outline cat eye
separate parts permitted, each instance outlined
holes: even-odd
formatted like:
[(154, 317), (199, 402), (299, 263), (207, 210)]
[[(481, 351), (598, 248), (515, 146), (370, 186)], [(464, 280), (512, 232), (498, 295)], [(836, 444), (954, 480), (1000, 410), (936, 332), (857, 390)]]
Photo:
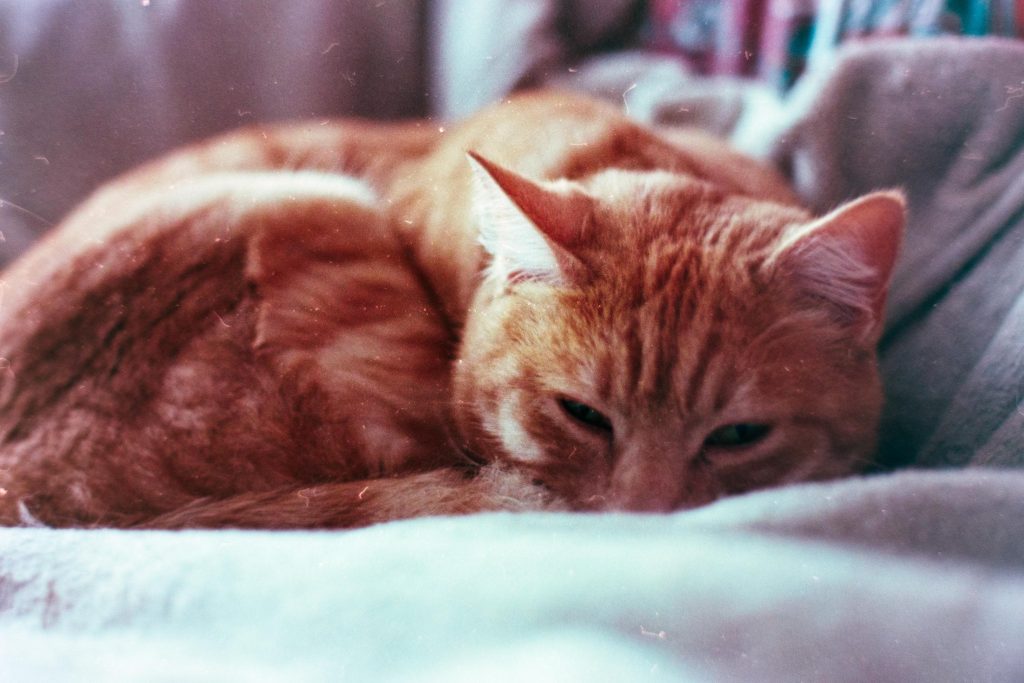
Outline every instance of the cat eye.
[(705, 440), (704, 445), (712, 447), (727, 448), (733, 448), (751, 445), (763, 439), (772, 430), (769, 425), (753, 423), (737, 423), (720, 427), (712, 432)]
[(565, 413), (575, 420), (589, 427), (595, 428), (610, 432), (612, 429), (611, 421), (603, 414), (592, 407), (580, 402), (565, 398), (560, 398), (559, 403)]

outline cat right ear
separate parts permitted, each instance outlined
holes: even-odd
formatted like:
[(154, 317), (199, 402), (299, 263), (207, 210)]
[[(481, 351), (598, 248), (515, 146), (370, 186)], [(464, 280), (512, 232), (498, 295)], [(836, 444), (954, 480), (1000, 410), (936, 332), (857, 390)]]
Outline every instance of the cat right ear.
[(836, 320), (850, 328), (857, 337), (872, 344), (880, 334), (888, 285), (901, 241), (905, 218), (905, 198), (898, 191), (882, 191), (867, 195), (844, 205), (795, 233), (781, 248), (777, 262), (790, 281), (795, 283), (805, 295), (828, 305)]
[(488, 160), (473, 151), (467, 154), (473, 171), (474, 196), (473, 203), (480, 232), (480, 242), (492, 256), (491, 274), (509, 283), (531, 280), (558, 285), (567, 284), (582, 274), (585, 266), (570, 251), (582, 240), (588, 220), (590, 208), (589, 200), (580, 193), (563, 194), (544, 187)]

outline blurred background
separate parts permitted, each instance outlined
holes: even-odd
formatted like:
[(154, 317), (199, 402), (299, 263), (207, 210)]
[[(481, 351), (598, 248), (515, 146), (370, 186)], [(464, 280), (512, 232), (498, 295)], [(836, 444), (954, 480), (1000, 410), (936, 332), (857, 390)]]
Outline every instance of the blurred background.
[[(381, 118), (436, 117), (446, 120), (461, 117), (517, 88), (547, 84), (582, 89), (620, 102), (638, 119), (670, 123), (698, 123), (724, 133), (734, 130), (744, 102), (755, 96), (766, 104), (792, 87), (806, 69), (827, 61), (839, 43), (878, 36), (955, 34), (1020, 36), (1024, 15), (1024, 0), (283, 0), (0, 0), (0, 265), (10, 260), (105, 179), (174, 146), (241, 125), (286, 119), (349, 116)], [(695, 75), (737, 80), (734, 90), (717, 84), (712, 95), (702, 101)], [(673, 97), (686, 89), (685, 107)]]

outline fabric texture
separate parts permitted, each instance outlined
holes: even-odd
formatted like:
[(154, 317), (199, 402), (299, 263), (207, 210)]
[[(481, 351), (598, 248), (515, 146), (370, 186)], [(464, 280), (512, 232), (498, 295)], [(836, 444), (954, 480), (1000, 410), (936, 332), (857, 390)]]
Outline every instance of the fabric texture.
[(975, 470), (939, 473), (914, 472), (826, 485), (807, 485), (728, 499), (694, 512), (671, 515), (487, 515), (457, 519), (422, 519), (342, 533), (189, 532), (184, 533), (0, 529), (0, 678), (7, 680), (230, 680), (619, 681), (850, 681), (1023, 680), (1024, 668), (1024, 552), (1017, 540), (1024, 532), (1024, 473)]

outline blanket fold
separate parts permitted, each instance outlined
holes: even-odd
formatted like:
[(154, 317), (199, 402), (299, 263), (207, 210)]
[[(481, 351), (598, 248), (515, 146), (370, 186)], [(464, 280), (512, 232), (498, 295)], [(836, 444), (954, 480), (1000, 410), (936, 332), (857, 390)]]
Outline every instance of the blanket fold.
[(831, 67), (809, 75), (787, 102), (788, 127), (783, 128), (775, 143), (774, 160), (790, 170), (800, 195), (821, 211), (849, 198), (882, 187), (903, 186), (909, 197), (909, 220), (903, 249), (891, 285), (887, 331), (880, 350), (888, 403), (883, 421), (881, 460), (890, 467), (909, 464), (937, 466), (964, 465), (997, 431), (1002, 435), (976, 463), (1019, 465), (1024, 439), (1012, 416), (1024, 395), (1024, 377), (1020, 371), (1024, 280), (1024, 44), (991, 38), (876, 41), (846, 48)]

